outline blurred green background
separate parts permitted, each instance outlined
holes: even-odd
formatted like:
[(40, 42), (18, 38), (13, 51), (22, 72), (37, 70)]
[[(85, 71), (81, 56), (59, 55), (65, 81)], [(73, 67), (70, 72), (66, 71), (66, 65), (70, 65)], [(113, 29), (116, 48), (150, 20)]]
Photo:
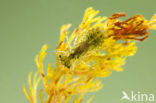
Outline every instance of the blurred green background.
[[(149, 20), (153, 14), (156, 13), (156, 0), (0, 0), (0, 103), (29, 103), (22, 91), (22, 85), (26, 84), (27, 87), (27, 77), (28, 73), (32, 71), (35, 72), (37, 69), (34, 61), (35, 55), (39, 52), (41, 48), (45, 43), (50, 45), (50, 49), (48, 49), (48, 56), (44, 62), (52, 62), (55, 66), (55, 54), (54, 54), (59, 38), (59, 32), (60, 28), (63, 24), (72, 23), (73, 27), (77, 27), (81, 21), (83, 16), (84, 11), (86, 8), (91, 6), (95, 9), (100, 9), (100, 16), (109, 16), (116, 12), (126, 12), (128, 17), (132, 16), (136, 14), (141, 14)], [(138, 50), (135, 56), (128, 58), (126, 65), (124, 65), (125, 70), (122, 72), (115, 72), (110, 76), (104, 79), (103, 78), (104, 88), (97, 92), (91, 93), (95, 95), (95, 97), (91, 103), (121, 103), (122, 91), (125, 90), (128, 94), (132, 91), (144, 93), (152, 93), (156, 95), (156, 53), (156, 31), (150, 31), (150, 37), (144, 42), (137, 42)], [(126, 101), (123, 103), (127, 103)]]

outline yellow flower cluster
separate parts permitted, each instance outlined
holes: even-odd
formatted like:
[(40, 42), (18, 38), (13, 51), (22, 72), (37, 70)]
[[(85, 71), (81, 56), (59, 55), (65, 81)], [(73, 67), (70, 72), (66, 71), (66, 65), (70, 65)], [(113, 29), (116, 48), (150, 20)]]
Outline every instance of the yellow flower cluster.
[[(114, 71), (121, 71), (123, 70), (121, 66), (124, 64), (127, 56), (131, 56), (135, 54), (136, 50), (135, 42), (136, 40), (141, 41), (145, 40), (148, 36), (148, 29), (156, 29), (156, 15), (152, 17), (149, 21), (145, 19), (139, 14), (124, 21), (118, 18), (125, 16), (125, 13), (116, 13), (109, 17), (101, 17), (96, 15), (100, 12), (89, 7), (85, 12), (82, 22), (74, 31), (73, 33), (69, 34), (69, 29), (71, 26), (71, 24), (63, 25), (61, 29), (60, 36), (60, 40), (58, 45), (56, 49), (56, 61), (57, 59), (56, 67), (52, 67), (50, 63), (47, 68), (47, 73), (44, 72), (43, 65), (43, 61), (46, 55), (46, 51), (48, 47), (47, 45), (44, 45), (41, 51), (36, 57), (36, 62), (40, 76), (36, 73), (33, 78), (33, 84), (32, 86), (31, 76), (31, 72), (28, 79), (29, 85), (29, 95), (26, 91), (25, 87), (22, 88), (26, 96), (31, 103), (37, 103), (36, 90), (37, 92), (37, 86), (41, 78), (44, 86), (44, 90), (48, 98), (43, 99), (42, 94), (42, 90), (40, 90), (40, 97), (41, 103), (81, 103), (83, 100), (83, 98), (86, 93), (96, 91), (102, 88), (103, 85), (99, 79), (101, 77), (105, 77), (109, 75)], [(90, 103), (93, 97), (91, 97), (86, 103)]]

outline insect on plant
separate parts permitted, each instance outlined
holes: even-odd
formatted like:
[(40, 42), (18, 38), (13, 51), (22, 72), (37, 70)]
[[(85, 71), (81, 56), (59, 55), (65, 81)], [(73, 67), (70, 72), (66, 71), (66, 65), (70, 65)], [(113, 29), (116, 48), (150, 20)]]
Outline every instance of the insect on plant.
[[(127, 15), (124, 13), (114, 13), (111, 17), (107, 18), (109, 19), (107, 20), (114, 21), (112, 25), (113, 25), (113, 28), (110, 28), (106, 30), (108, 31), (112, 31), (112, 33), (108, 35), (107, 34), (105, 31), (105, 27), (103, 26), (89, 28), (91, 29), (89, 30), (83, 34), (85, 36), (81, 37), (81, 38), (77, 46), (77, 44), (76, 44), (71, 47), (69, 42), (68, 41), (68, 37), (65, 38), (67, 38), (68, 46), (70, 47), (68, 51), (61, 54), (59, 56), (61, 62), (65, 67), (70, 68), (76, 61), (78, 59), (82, 57), (88, 52), (93, 50), (97, 48), (103, 43), (105, 38), (113, 37), (116, 40), (124, 40), (126, 41), (125, 45), (129, 40), (135, 40), (144, 41), (147, 37), (148, 39), (148, 34), (147, 30), (148, 26), (144, 25), (143, 17), (141, 15), (137, 15), (128, 19), (124, 21), (117, 20), (117, 18), (123, 17)], [(83, 63), (85, 64), (89, 66), (91, 66), (90, 65), (84, 62)], [(109, 25), (111, 25), (110, 23)]]
[(103, 30), (99, 27), (95, 27), (97, 28), (93, 28), (88, 31), (82, 39), (79, 44), (80, 45), (74, 45), (69, 52), (65, 53), (61, 55), (59, 55), (61, 61), (63, 65), (67, 67), (68, 68), (70, 68), (73, 62), (77, 60), (75, 59), (79, 59), (82, 56), (86, 54), (87, 52), (95, 49), (99, 46), (104, 42), (105, 35), (104, 34), (104, 30)]
[[(156, 30), (156, 14), (150, 20), (146, 20), (142, 15), (136, 15), (126, 20), (119, 19), (127, 15), (124, 13), (115, 13), (109, 17), (102, 16), (98, 16), (99, 10), (95, 10), (92, 8), (88, 8), (85, 12), (83, 19), (79, 26), (69, 35), (69, 29), (71, 26), (71, 24), (67, 24), (62, 26), (60, 32), (60, 39), (58, 45), (56, 49), (56, 67), (52, 66), (50, 62), (46, 69), (47, 71), (45, 72), (44, 64), (43, 61), (47, 53), (46, 51), (49, 45), (44, 45), (39, 54), (35, 58), (38, 70), (36, 74), (33, 77), (33, 83), (31, 79), (32, 77), (31, 72), (28, 77), (29, 89), (29, 95), (24, 85), (23, 90), (28, 100), (32, 103), (38, 103), (37, 100), (37, 87), (40, 80), (42, 80), (42, 84), (44, 85), (44, 89), (40, 89), (40, 94), (39, 92), (41, 103), (83, 103), (85, 94), (96, 91), (100, 90), (103, 86), (103, 84), (99, 78), (104, 78), (112, 74), (113, 71), (121, 71), (123, 70), (122, 66), (124, 65), (126, 60), (128, 56), (133, 56), (136, 52), (137, 48), (136, 41), (143, 41), (148, 38), (149, 35), (148, 30), (151, 29)], [(93, 97), (91, 96), (86, 102), (89, 103), (92, 101)], [(41, 74), (38, 78), (38, 72)], [(45, 99), (42, 97), (48, 97)], [(43, 92), (45, 96), (43, 96)]]

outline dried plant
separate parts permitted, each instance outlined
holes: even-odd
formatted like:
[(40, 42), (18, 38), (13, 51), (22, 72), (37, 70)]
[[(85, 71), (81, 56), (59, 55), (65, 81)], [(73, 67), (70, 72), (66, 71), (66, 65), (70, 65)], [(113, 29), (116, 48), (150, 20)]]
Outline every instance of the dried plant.
[[(95, 16), (100, 12), (89, 7), (85, 12), (82, 22), (70, 35), (68, 30), (71, 26), (71, 24), (64, 25), (61, 27), (59, 44), (56, 49), (56, 66), (52, 67), (50, 63), (47, 68), (47, 73), (44, 72), (43, 65), (43, 61), (46, 55), (46, 51), (48, 47), (47, 45), (44, 45), (40, 52), (36, 57), (36, 62), (40, 76), (37, 72), (33, 77), (33, 81), (31, 80), (32, 76), (31, 72), (28, 77), (29, 89), (29, 95), (26, 91), (25, 87), (23, 87), (24, 92), (30, 103), (37, 103), (37, 87), (40, 80), (41, 79), (44, 86), (44, 90), (41, 89), (39, 94), (40, 96), (41, 103), (81, 103), (86, 93), (91, 92), (97, 91), (101, 89), (103, 85), (99, 78), (103, 78), (109, 75), (114, 71), (121, 71), (123, 70), (121, 66), (125, 63), (127, 56), (131, 56), (135, 54), (137, 48), (135, 45), (135, 41), (143, 41), (148, 38), (148, 29), (152, 29), (156, 30), (156, 15), (154, 15), (150, 21), (146, 20), (142, 15), (136, 15), (124, 21), (119, 18), (126, 16), (125, 13), (115, 13), (110, 17), (105, 17)], [(44, 91), (47, 98), (43, 99), (42, 92)], [(86, 103), (90, 103), (93, 97), (89, 97), (91, 98)]]

